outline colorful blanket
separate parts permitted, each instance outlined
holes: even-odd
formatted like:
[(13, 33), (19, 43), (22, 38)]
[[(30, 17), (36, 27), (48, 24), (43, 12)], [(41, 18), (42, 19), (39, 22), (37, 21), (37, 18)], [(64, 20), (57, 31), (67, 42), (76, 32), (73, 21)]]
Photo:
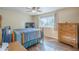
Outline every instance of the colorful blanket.
[(41, 34), (39, 29), (32, 28), (29, 28), (25, 29), (16, 29), (14, 30), (15, 34), (15, 38), (17, 42), (18, 41), (21, 42), (22, 38), (22, 32), (24, 32), (24, 42), (25, 42), (36, 39), (41, 38)]

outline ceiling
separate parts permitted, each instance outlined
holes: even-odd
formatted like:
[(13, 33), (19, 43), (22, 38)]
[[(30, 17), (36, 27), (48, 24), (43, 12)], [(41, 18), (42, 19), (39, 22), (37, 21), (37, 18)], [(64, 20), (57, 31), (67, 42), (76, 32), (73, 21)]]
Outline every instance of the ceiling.
[[(28, 8), (26, 7), (0, 7), (0, 9), (9, 10), (18, 11), (19, 12), (26, 13), (30, 15), (38, 15), (50, 12), (58, 10), (64, 8), (62, 7), (40, 7), (41, 12), (35, 12), (37, 13), (29, 12), (28, 13)], [(33, 7), (28, 7), (31, 8)]]

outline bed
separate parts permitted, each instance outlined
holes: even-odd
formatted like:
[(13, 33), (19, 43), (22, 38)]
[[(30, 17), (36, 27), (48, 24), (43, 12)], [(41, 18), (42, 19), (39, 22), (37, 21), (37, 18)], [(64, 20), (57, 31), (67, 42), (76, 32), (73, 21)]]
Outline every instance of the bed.
[[(24, 41), (23, 44), (24, 47), (27, 48), (31, 46), (40, 42), (41, 38), (41, 31), (39, 29), (31, 28), (28, 28), (24, 29), (16, 29), (14, 30), (15, 36), (15, 40), (21, 43), (22, 45), (22, 39)], [(23, 32), (24, 38), (21, 37), (23, 37), (22, 34)]]

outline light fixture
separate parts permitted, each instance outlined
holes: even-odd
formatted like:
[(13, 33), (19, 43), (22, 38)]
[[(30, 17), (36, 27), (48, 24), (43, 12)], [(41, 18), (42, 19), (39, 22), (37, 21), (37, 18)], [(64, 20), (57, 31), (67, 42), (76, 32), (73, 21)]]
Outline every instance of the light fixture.
[(36, 10), (32, 10), (33, 14), (34, 13), (38, 12)]

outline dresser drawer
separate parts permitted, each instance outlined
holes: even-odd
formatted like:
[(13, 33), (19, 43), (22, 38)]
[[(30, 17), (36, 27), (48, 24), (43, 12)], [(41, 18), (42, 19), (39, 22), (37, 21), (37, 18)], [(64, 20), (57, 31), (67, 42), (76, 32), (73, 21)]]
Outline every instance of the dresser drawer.
[(63, 36), (60, 41), (65, 42), (63, 43), (69, 44), (73, 46), (77, 45), (76, 44), (75, 38), (73, 37)]

